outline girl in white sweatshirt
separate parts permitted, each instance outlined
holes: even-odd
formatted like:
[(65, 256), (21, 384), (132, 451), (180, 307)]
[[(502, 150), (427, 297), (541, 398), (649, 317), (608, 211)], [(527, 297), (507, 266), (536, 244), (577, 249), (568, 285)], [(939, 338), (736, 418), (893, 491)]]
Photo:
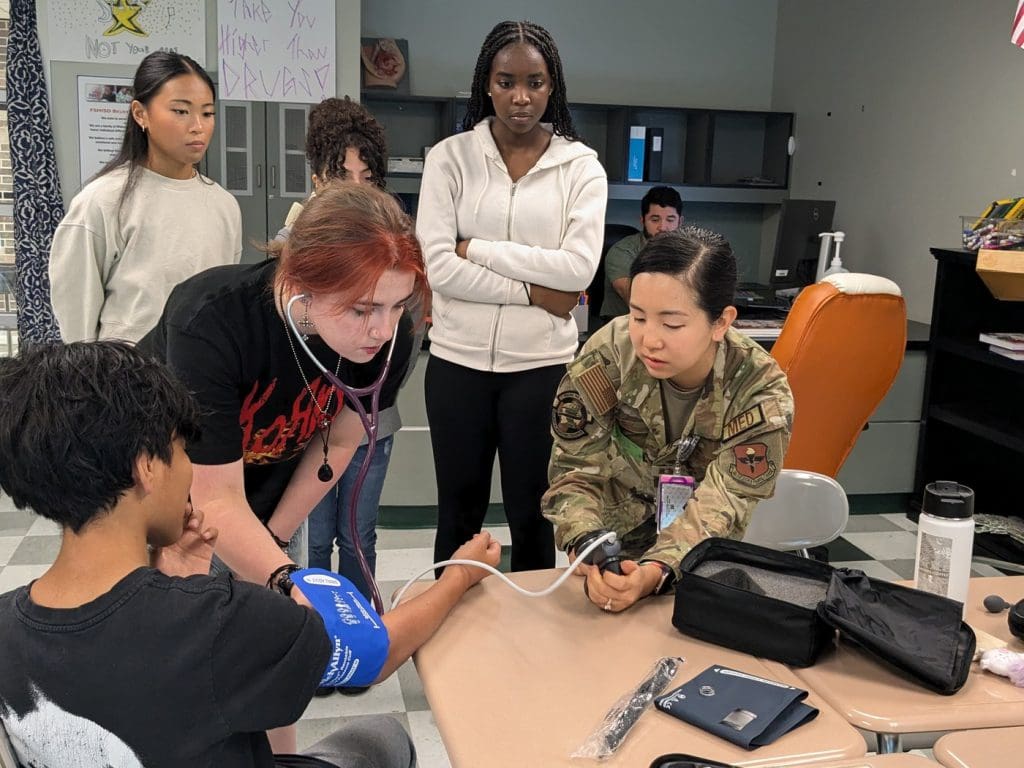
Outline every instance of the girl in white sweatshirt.
[(597, 270), (603, 236), (608, 180), (595, 152), (578, 139), (570, 116), (561, 61), (549, 32), (531, 22), (502, 22), (485, 38), (476, 67), (463, 132), (435, 145), (426, 159), (416, 224), (433, 294), (430, 362), (426, 371), (425, 390), (437, 479), (439, 514), (434, 560), (447, 559), (461, 542), (481, 528), (488, 504), (495, 452), (500, 460), (503, 502), (511, 530), (513, 571), (554, 566), (553, 530), (540, 513), (540, 499), (547, 487), (547, 467), (551, 449), (550, 412), (556, 388), (578, 345), (578, 332), (569, 313)]
[(241, 219), (239, 207), (233, 196), (196, 169), (208, 146), (214, 129), (214, 86), (209, 76), (194, 60), (182, 54), (160, 51), (145, 56), (135, 73), (131, 106), (120, 151), (75, 197), (52, 239), (49, 268), (53, 309), (65, 342), (113, 338), (136, 342), (155, 325), (171, 290), (179, 283), (209, 267), (238, 263), (241, 252)]

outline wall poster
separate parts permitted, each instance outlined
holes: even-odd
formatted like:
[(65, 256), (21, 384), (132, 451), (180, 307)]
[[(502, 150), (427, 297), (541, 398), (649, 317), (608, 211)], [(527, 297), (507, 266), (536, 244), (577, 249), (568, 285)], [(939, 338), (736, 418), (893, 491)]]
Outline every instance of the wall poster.
[(47, 3), (49, 43), (52, 60), (137, 65), (147, 54), (158, 50), (169, 50), (188, 55), (205, 68), (206, 13), (204, 0), (51, 0)]
[(279, 101), (295, 103), (317, 103), (336, 94), (336, 36), (334, 0), (218, 0), (218, 47), (219, 97), (228, 100), (253, 101)]
[(132, 100), (132, 79), (106, 76), (78, 76), (79, 133), (81, 182), (83, 186), (93, 176), (109, 161), (115, 157), (122, 143)]

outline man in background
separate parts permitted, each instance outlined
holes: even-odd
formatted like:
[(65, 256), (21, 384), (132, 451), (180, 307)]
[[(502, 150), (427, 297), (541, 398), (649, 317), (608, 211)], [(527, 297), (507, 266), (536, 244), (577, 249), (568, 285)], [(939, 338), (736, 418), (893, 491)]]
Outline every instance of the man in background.
[(610, 248), (605, 258), (604, 273), (605, 277), (604, 296), (600, 311), (601, 321), (606, 322), (617, 316), (627, 314), (629, 310), (630, 282), (629, 274), (632, 263), (648, 239), (660, 233), (677, 231), (683, 223), (682, 204), (681, 196), (674, 188), (666, 186), (655, 186), (650, 189), (641, 200), (641, 231), (622, 239)]

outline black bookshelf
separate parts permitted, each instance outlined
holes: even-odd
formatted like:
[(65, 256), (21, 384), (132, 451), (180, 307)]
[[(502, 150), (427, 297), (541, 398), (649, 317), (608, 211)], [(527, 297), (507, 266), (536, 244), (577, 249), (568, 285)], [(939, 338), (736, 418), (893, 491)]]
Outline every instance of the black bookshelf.
[[(976, 254), (965, 250), (932, 248), (936, 269), (929, 350), (915, 479), (915, 497), (920, 500), (925, 484), (941, 479), (955, 480), (975, 489), (977, 513), (1024, 518), (1024, 499), (1017, 484), (1024, 466), (1024, 364), (993, 353), (977, 338), (982, 332), (1024, 330), (1024, 302), (996, 300), (976, 273)], [(975, 554), (1024, 564), (1024, 548), (1001, 536), (999, 542), (983, 535), (976, 541)]]
[[(778, 204), (788, 196), (790, 168), (789, 138), (794, 134), (793, 113), (611, 104), (571, 103), (570, 107), (576, 127), (585, 142), (596, 150), (608, 174), (610, 199), (639, 200), (652, 185), (666, 184), (679, 188), (687, 202)], [(457, 131), (466, 110), (466, 98), (403, 95), (366, 89), (360, 94), (364, 104), (385, 127), (391, 156), (421, 156), (424, 147), (431, 146)], [(626, 182), (626, 172), (629, 129), (633, 124), (662, 129), (664, 154), (660, 181)], [(417, 194), (420, 175), (398, 174), (388, 177), (388, 188), (399, 193)]]

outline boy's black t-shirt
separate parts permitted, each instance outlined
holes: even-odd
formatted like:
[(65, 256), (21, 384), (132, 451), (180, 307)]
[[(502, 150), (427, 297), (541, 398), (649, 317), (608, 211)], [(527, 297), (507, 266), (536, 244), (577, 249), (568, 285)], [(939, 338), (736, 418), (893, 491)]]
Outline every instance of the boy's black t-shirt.
[(330, 642), (318, 615), (269, 590), (229, 579), (227, 575), (171, 578), (147, 567), (131, 572), (100, 598), (75, 609), (50, 609), (33, 603), (27, 586), (0, 597), (0, 715), (23, 764), (62, 768), (85, 764), (179, 768), (183, 766), (222, 768), (274, 766), (274, 760), (264, 730), (296, 722), (311, 698), (330, 656)]
[[(308, 443), (315, 437), (321, 414), (312, 401), (298, 368), (300, 363), (318, 403), (325, 408), (331, 386), (295, 341), (298, 365), (292, 351), (283, 318), (276, 311), (272, 289), (277, 260), (271, 260), (255, 265), (234, 265), (210, 269), (183, 282), (172, 291), (157, 326), (138, 343), (139, 350), (168, 362), (199, 402), (202, 410), (202, 436), (187, 447), (192, 462), (217, 466), (243, 459), (246, 496), (253, 511), (264, 523), (271, 517)], [(393, 405), (412, 352), (413, 328), (406, 313), (397, 331), (391, 367), (378, 400), (380, 410)], [(371, 385), (379, 376), (389, 349), (386, 345), (371, 362), (360, 364), (341, 359), (339, 374), (341, 381), (355, 389)], [(316, 336), (308, 344), (323, 365), (334, 371), (340, 357)], [(333, 417), (338, 408), (340, 390), (331, 399), (328, 412)], [(369, 413), (370, 396), (359, 398)]]

